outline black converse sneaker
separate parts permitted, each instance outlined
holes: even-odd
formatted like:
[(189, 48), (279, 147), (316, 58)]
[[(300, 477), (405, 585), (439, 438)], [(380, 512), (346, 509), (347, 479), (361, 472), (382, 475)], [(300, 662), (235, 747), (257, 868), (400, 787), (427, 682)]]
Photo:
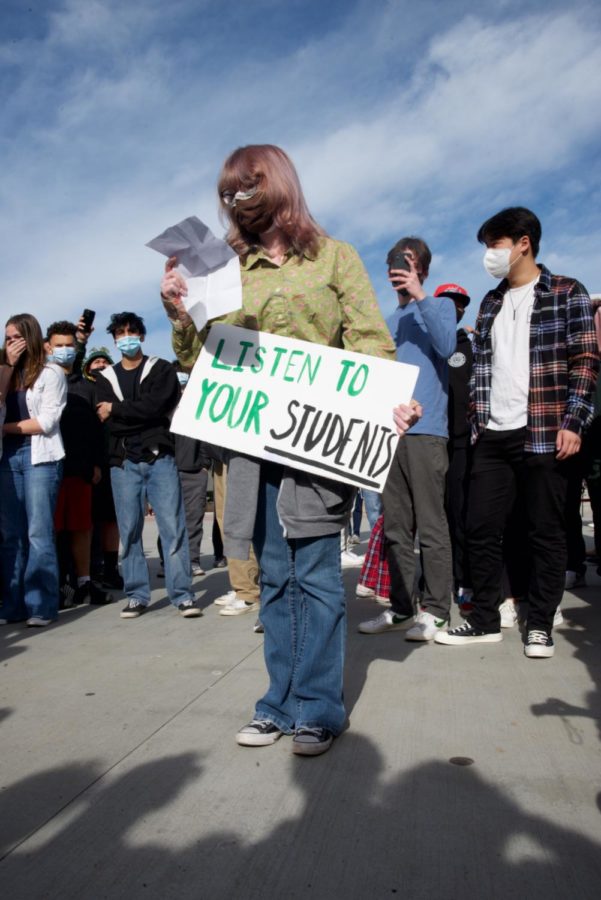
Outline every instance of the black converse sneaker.
[(449, 645), (457, 645), (479, 643), (485, 643), (500, 642), (503, 638), (501, 632), (488, 633), (475, 628), (468, 620), (460, 626), (446, 631), (441, 630), (436, 633), (434, 640), (437, 643)]
[(554, 654), (554, 643), (552, 637), (542, 630), (532, 630), (528, 631), (524, 650), (525, 654), (528, 658), (551, 658)]
[(281, 736), (283, 732), (272, 722), (266, 719), (253, 719), (236, 734), (236, 740), (239, 745), (246, 746), (265, 746), (275, 743)]
[(330, 747), (333, 741), (333, 734), (328, 729), (318, 726), (313, 727), (309, 726), (302, 726), (297, 728), (293, 739), (292, 746), (293, 753), (300, 755), (306, 755), (310, 756), (319, 755), (327, 751)]

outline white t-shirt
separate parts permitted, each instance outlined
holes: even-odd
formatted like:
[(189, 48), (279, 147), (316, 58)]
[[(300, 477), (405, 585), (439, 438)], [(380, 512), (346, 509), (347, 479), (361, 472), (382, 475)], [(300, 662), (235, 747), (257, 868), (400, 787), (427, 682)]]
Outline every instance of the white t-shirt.
[(534, 288), (539, 279), (538, 277), (527, 285), (509, 290), (505, 293), (501, 308), (494, 321), (491, 337), (492, 341), (492, 371), (490, 401), (490, 417), (487, 427), (493, 430), (510, 430), (525, 427), (527, 423), (527, 409), (530, 373), (530, 323), (534, 299)]

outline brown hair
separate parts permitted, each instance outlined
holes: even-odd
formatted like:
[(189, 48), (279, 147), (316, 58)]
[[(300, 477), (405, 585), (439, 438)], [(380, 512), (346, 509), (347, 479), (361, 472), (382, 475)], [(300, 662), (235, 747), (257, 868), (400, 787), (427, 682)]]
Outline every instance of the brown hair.
[(421, 267), (423, 275), (427, 277), (432, 257), (431, 251), (424, 240), (415, 236), (408, 236), (400, 239), (391, 249), (387, 255), (387, 264), (390, 265), (391, 260), (397, 253), (401, 253), (405, 250), (412, 250)]
[(224, 192), (236, 192), (258, 186), (273, 214), (273, 222), (287, 237), (294, 252), (301, 256), (306, 254), (313, 256), (317, 254), (321, 238), (327, 234), (310, 215), (295, 167), (286, 153), (279, 147), (269, 144), (241, 146), (227, 158), (223, 166), (218, 183), (222, 219), (228, 226), (226, 241), (244, 259), (257, 244), (257, 236), (246, 231), (237, 222), (233, 210), (223, 203), (222, 196)]
[[(15, 365), (11, 379), (10, 388), (14, 390), (22, 386), (26, 388), (32, 387), (46, 364), (46, 355), (42, 331), (38, 320), (31, 314), (23, 313), (11, 317), (7, 320), (5, 328), (12, 324), (26, 342), (26, 348)], [(2, 350), (2, 358), (6, 362), (6, 343)]]

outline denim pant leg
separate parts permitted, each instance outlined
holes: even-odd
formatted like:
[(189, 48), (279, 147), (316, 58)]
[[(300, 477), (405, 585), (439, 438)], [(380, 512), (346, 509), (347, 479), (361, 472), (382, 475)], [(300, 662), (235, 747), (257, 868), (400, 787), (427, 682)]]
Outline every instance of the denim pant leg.
[(260, 569), (261, 597), (261, 621), (264, 627), (264, 656), (269, 679), (269, 686), (265, 695), (257, 702), (255, 715), (258, 719), (271, 719), (284, 733), (292, 733), (295, 727), (297, 710), (295, 699), (292, 693), (292, 682), (297, 641), (297, 625), (295, 611), (295, 587), (292, 553), (278, 518), (276, 505), (281, 475), (280, 467), (262, 463), (261, 479), (253, 542)]
[(342, 583), (338, 533), (330, 535), (291, 541), (293, 550), (298, 631), (292, 686), (297, 708), (296, 726), (323, 726), (336, 734), (340, 733), (346, 720), (343, 698), (343, 680), (346, 634), (345, 590)]
[(126, 460), (123, 467), (111, 467), (111, 482), (119, 532), (122, 546), (122, 571), (126, 596), (130, 599), (135, 599), (146, 606), (150, 601), (150, 589), (148, 568), (143, 551), (142, 538), (145, 508), (144, 463), (136, 463)]
[(188, 538), (180, 480), (173, 456), (162, 456), (150, 465), (142, 463), (145, 468), (146, 490), (149, 501), (154, 511), (163, 550), (166, 589), (171, 603), (176, 607), (183, 602), (193, 599), (191, 588), (191, 571)]
[(362, 489), (361, 492), (363, 497), (364, 507), (370, 530), (373, 530), (375, 524), (382, 512), (382, 495), (374, 490)]
[(28, 549), (23, 464), (23, 453), (19, 451), (10, 453), (5, 452), (0, 464), (0, 572), (3, 599), (0, 616), (10, 622), (22, 621), (26, 619), (28, 614), (24, 601), (24, 576), (27, 560)]
[(24, 483), (25, 503), (28, 526), (29, 550), (23, 581), (24, 586), (25, 602), (30, 616), (53, 620), (58, 617), (59, 595), (59, 573), (54, 531), (54, 515), (62, 471), (62, 461), (47, 462), (31, 465), (30, 458), (24, 469)]

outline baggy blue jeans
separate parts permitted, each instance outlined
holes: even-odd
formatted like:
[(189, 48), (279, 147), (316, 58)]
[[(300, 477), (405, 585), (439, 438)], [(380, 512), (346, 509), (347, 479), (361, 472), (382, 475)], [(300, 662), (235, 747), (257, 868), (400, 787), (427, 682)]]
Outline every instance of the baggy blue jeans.
[(29, 617), (55, 620), (58, 614), (59, 594), (59, 575), (54, 533), (54, 513), (62, 472), (62, 461), (45, 462), (33, 465), (31, 461), (31, 445), (27, 443), (15, 449), (7, 447), (0, 462), (0, 564), (3, 601), (0, 616), (10, 622), (23, 621)]
[(122, 467), (111, 467), (111, 481), (119, 531), (122, 547), (122, 570), (126, 595), (130, 599), (134, 599), (146, 606), (150, 601), (150, 588), (148, 568), (144, 555), (142, 541), (146, 497), (153, 508), (163, 549), (166, 588), (171, 603), (176, 607), (183, 602), (192, 599), (190, 559), (181, 488), (178, 473), (173, 456), (166, 456), (157, 458), (152, 464), (144, 462), (135, 463), (126, 459)]
[(253, 541), (261, 572), (261, 621), (264, 627), (264, 654), (270, 681), (268, 691), (256, 704), (256, 718), (272, 720), (284, 733), (291, 733), (300, 726), (322, 726), (339, 735), (346, 719), (343, 697), (343, 676), (346, 634), (345, 594), (341, 577), (339, 529), (330, 535), (303, 539), (286, 539), (277, 514), (276, 503), (281, 477), (281, 467), (263, 463), (257, 514)]

